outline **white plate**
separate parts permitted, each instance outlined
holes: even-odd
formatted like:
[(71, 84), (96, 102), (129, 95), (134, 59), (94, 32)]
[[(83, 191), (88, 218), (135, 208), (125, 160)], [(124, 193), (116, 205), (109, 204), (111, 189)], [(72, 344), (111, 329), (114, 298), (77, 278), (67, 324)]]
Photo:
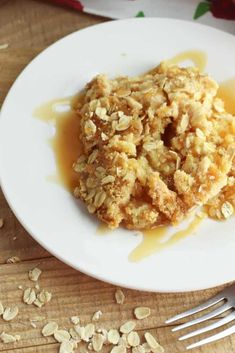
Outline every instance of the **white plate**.
[(47, 142), (49, 136), (53, 134), (51, 127), (33, 117), (32, 113), (37, 106), (51, 99), (70, 95), (81, 89), (85, 83), (98, 73), (104, 72), (112, 76), (119, 74), (131, 75), (141, 73), (153, 67), (162, 60), (189, 49), (199, 49), (208, 53), (208, 62), (207, 71), (219, 81), (235, 76), (235, 40), (233, 36), (211, 28), (193, 23), (169, 19), (140, 19), (109, 22), (71, 34), (48, 48), (29, 64), (15, 82), (8, 95), (2, 108), (0, 123), (0, 161), (1, 183), (5, 195), (16, 216), (31, 235), (48, 250), (63, 261), (87, 274), (103, 280), (127, 287), (151, 291), (181, 291), (196, 290), (221, 284), (235, 279), (235, 248), (234, 219), (221, 223), (210, 221), (204, 221), (197, 233), (169, 248), (138, 263), (128, 262), (128, 254), (140, 242), (141, 238), (128, 231), (118, 230), (107, 236), (100, 236), (96, 234), (97, 223), (87, 213), (80, 203), (76, 203), (72, 196), (58, 185), (48, 182), (46, 177), (55, 171), (55, 163), (53, 153)]

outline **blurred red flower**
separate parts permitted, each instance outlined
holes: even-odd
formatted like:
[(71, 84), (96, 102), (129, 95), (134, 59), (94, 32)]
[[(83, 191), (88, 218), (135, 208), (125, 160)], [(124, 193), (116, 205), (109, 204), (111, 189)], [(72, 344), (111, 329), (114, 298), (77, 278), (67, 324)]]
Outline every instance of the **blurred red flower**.
[(55, 5), (64, 6), (69, 6), (74, 9), (82, 11), (83, 10), (83, 6), (80, 1), (76, 0), (50, 0), (51, 2), (57, 4)]
[(213, 16), (217, 17), (218, 18), (230, 19), (231, 20), (235, 19), (235, 0), (212, 0), (210, 11), (212, 12)]

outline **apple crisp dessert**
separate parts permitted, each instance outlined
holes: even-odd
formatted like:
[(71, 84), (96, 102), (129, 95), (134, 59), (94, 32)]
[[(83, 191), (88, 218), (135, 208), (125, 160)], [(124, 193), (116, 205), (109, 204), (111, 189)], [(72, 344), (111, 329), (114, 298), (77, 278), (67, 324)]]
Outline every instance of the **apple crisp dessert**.
[(218, 84), (206, 74), (201, 74), (196, 67), (182, 68), (175, 66), (169, 66), (163, 62), (148, 73), (135, 77), (120, 77), (110, 80), (104, 75), (98, 75), (85, 87), (78, 105), (77, 114), (81, 124), (81, 139), (84, 152), (73, 166), (78, 175), (78, 184), (74, 191), (75, 196), (84, 201), (90, 213), (95, 213), (98, 218), (113, 228), (117, 227), (121, 224), (130, 229), (148, 229), (167, 224), (175, 224), (181, 221), (193, 207), (207, 204), (209, 214), (216, 218), (227, 218), (228, 211), (233, 213), (235, 189), (233, 159), (235, 148), (235, 118), (225, 111), (223, 103), (217, 96)]

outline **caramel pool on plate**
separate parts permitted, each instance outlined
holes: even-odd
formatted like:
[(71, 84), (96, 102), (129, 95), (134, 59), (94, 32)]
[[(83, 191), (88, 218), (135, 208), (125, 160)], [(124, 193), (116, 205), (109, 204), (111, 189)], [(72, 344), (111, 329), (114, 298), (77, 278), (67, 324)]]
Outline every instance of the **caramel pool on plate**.
[(179, 241), (187, 237), (197, 230), (197, 229), (205, 217), (200, 217), (196, 216), (192, 222), (184, 229), (176, 232), (171, 235), (170, 239), (164, 241), (164, 239), (167, 234), (169, 230), (169, 227), (161, 227), (151, 230), (147, 230), (143, 232), (143, 238), (140, 244), (131, 252), (129, 256), (129, 260), (133, 262), (137, 262), (153, 254), (158, 251), (162, 250), (175, 244)]
[(181, 63), (185, 61), (190, 61), (202, 72), (204, 71), (207, 63), (207, 56), (205, 52), (204, 51), (196, 50), (190, 50), (178, 54), (170, 59), (169, 58), (166, 62), (172, 65), (176, 65)]
[[(57, 169), (57, 175), (51, 175), (47, 177), (47, 180), (59, 182), (71, 192), (73, 192), (78, 180), (77, 175), (73, 170), (72, 166), (82, 152), (82, 147), (79, 138), (79, 131), (80, 127), (79, 120), (77, 117), (75, 109), (77, 103), (79, 99), (78, 95), (70, 97), (52, 100), (42, 105), (35, 110), (34, 115), (41, 120), (53, 124), (55, 128), (55, 133), (50, 142), (55, 156)], [(67, 111), (62, 111), (58, 109), (60, 107), (67, 107)]]
[(225, 109), (230, 113), (233, 115), (235, 115), (235, 79), (231, 79), (223, 82), (219, 85), (218, 96), (220, 98), (224, 101)]

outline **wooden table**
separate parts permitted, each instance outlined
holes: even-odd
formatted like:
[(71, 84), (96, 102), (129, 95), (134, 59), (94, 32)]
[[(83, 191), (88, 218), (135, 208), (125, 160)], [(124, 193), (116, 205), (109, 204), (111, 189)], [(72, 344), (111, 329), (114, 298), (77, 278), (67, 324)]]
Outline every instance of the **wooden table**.
[[(21, 335), (21, 340), (16, 343), (0, 344), (0, 351), (12, 353), (51, 353), (58, 352), (58, 345), (51, 336), (46, 338), (41, 335), (41, 328), (47, 321), (54, 320), (58, 322), (59, 326), (67, 328), (71, 326), (69, 319), (71, 315), (79, 315), (83, 323), (87, 323), (95, 311), (99, 309), (103, 311), (102, 326), (108, 328), (115, 328), (128, 319), (133, 318), (133, 308), (140, 305), (149, 306), (152, 310), (151, 318), (138, 322), (137, 330), (141, 332), (148, 330), (154, 333), (165, 348), (165, 353), (181, 353), (186, 351), (184, 343), (177, 342), (177, 334), (171, 333), (171, 327), (164, 324), (165, 320), (175, 314), (193, 306), (215, 294), (221, 288), (183, 294), (167, 294), (147, 293), (124, 289), (126, 300), (122, 306), (116, 304), (114, 299), (115, 287), (111, 285), (96, 280), (70, 268), (59, 261), (52, 256), (32, 239), (18, 222), (1, 193), (0, 198), (0, 218), (4, 218), (4, 226), (0, 231), (0, 300), (5, 305), (11, 305), (16, 304), (19, 308), (19, 314), (17, 318), (8, 323), (0, 318), (0, 332), (4, 331)], [(9, 43), (9, 48), (0, 51), (0, 103), (2, 103), (11, 85), (23, 68), (39, 53), (46, 47), (66, 34), (85, 27), (105, 21), (105, 19), (60, 8), (39, 1), (13, 0), (0, 0), (0, 44)], [(32, 286), (32, 282), (28, 278), (28, 270), (37, 265), (43, 270), (39, 285), (52, 293), (53, 297), (50, 303), (42, 308), (37, 308), (22, 302), (22, 291), (17, 286)], [(224, 340), (193, 351), (196, 353), (200, 352), (210, 353), (235, 352), (235, 335)], [(36, 329), (30, 325), (29, 319), (36, 316), (42, 316), (46, 320), (36, 323)], [(17, 256), (21, 259), (21, 263), (7, 264), (6, 260), (12, 256)], [(78, 351), (87, 352), (83, 345)], [(105, 352), (111, 349), (105, 348)]]

